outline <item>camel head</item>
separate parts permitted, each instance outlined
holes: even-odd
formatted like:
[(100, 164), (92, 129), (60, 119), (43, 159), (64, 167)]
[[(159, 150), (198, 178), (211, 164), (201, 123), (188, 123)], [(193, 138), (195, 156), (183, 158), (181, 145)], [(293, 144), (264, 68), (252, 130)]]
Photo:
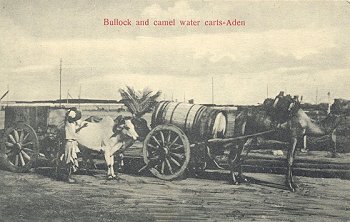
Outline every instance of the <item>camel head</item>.
[(300, 103), (297, 97), (292, 98), (289, 94), (285, 96), (281, 93), (274, 99), (269, 98), (265, 100), (263, 104), (263, 108), (266, 112), (271, 118), (271, 120), (276, 122), (280, 124), (284, 123), (290, 120), (297, 114), (300, 109)]

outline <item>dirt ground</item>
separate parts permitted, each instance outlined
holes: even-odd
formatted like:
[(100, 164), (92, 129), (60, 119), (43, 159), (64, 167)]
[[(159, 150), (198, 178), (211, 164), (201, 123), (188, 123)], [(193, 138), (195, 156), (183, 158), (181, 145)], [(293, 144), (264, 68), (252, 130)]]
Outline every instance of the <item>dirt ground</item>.
[(350, 221), (350, 180), (297, 177), (300, 187), (297, 192), (293, 193), (283, 188), (284, 176), (272, 174), (246, 174), (252, 182), (236, 186), (230, 185), (225, 178), (215, 180), (203, 178), (189, 178), (172, 182), (159, 180), (153, 177), (125, 174), (119, 174), (122, 180), (116, 181), (106, 181), (104, 171), (97, 171), (92, 175), (73, 175), (77, 182), (76, 184), (70, 184), (52, 179), (44, 173), (30, 173), (20, 174), (0, 170), (0, 221), (165, 221), (238, 221)]

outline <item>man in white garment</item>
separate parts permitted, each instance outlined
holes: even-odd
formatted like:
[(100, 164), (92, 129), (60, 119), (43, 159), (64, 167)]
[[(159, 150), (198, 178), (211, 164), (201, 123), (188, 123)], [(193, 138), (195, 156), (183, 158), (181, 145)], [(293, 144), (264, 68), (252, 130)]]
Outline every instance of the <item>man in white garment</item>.
[[(74, 107), (68, 110), (67, 113), (65, 127), (65, 137), (66, 141), (65, 146), (65, 163), (69, 165), (69, 166), (73, 172), (77, 171), (78, 165), (77, 153), (81, 152), (80, 151), (78, 147), (77, 136), (76, 132), (77, 133), (81, 127), (79, 121), (81, 118), (81, 112), (79, 111)], [(74, 181), (70, 176), (68, 178), (68, 182), (74, 182)]]

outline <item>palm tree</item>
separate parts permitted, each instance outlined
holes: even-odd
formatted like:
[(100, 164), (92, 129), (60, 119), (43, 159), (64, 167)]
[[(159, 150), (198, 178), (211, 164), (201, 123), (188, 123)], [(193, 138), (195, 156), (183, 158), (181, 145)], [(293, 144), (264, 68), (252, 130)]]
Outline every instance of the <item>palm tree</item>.
[(126, 89), (120, 89), (119, 91), (121, 95), (122, 99), (121, 102), (122, 102), (127, 106), (129, 110), (136, 118), (140, 118), (146, 113), (152, 111), (153, 107), (155, 106), (157, 102), (157, 98), (161, 95), (161, 91), (154, 92), (148, 88), (143, 89), (142, 91), (138, 91), (131, 87), (127, 86), (126, 85)]

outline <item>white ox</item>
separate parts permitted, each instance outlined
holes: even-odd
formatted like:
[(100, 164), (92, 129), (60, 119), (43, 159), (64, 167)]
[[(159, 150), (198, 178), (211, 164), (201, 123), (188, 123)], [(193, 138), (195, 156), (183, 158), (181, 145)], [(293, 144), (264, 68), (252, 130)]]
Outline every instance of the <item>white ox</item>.
[(123, 147), (126, 141), (131, 139), (135, 140), (139, 137), (130, 118), (120, 118), (120, 116), (114, 120), (108, 116), (103, 118), (99, 123), (83, 121), (81, 124), (82, 126), (77, 132), (77, 142), (81, 145), (89, 149), (96, 151), (103, 152), (108, 167), (107, 178), (110, 179), (116, 178), (114, 170), (114, 153)]

